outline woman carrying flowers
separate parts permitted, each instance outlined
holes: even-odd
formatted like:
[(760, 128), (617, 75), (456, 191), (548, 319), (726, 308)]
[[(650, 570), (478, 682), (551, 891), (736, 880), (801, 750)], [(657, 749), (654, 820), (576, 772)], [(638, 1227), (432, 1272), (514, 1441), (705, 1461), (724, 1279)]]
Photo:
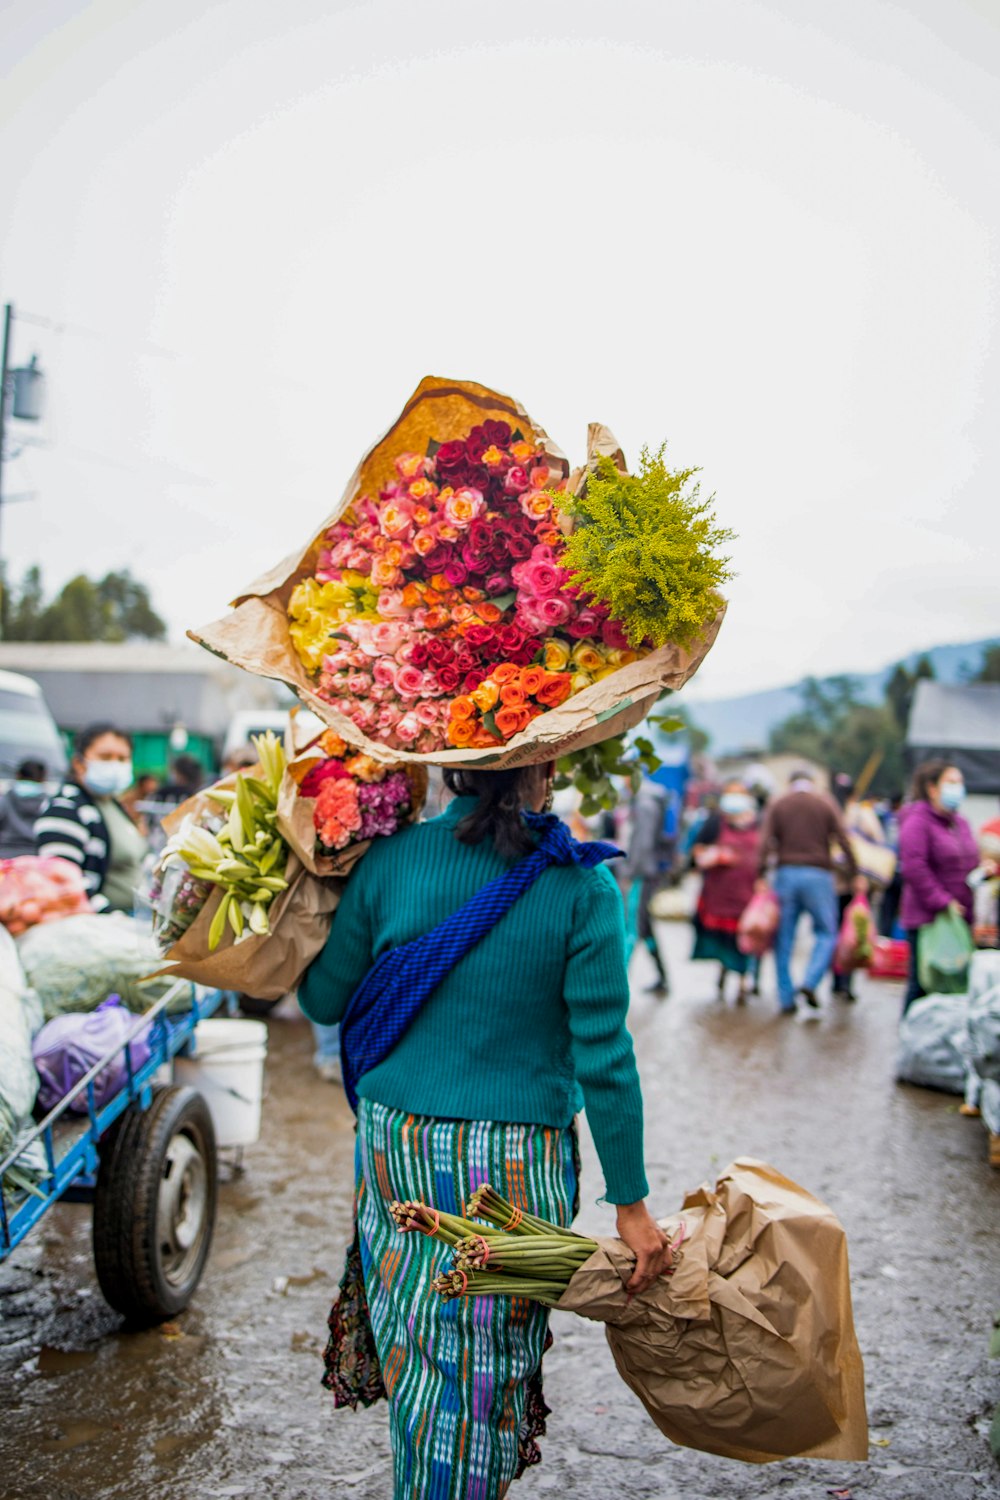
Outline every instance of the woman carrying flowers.
[[(669, 1244), (645, 1207), (641, 1093), (626, 1018), (628, 1001), (621, 902), (615, 882), (600, 862), (614, 852), (606, 846), (576, 845), (557, 819), (540, 816), (554, 768), (533, 767), (495, 772), (451, 770), (444, 774), (455, 797), (443, 815), (373, 846), (348, 883), (325, 947), (298, 990), (303, 1009), (316, 1022), (344, 1024), (345, 1083), (358, 1106), (357, 1217), (363, 1288), (347, 1278), (331, 1323), (334, 1344), (348, 1337), (350, 1317), (369, 1311), (377, 1360), (369, 1366), (360, 1399), (389, 1398), (396, 1500), (502, 1497), (524, 1465), (539, 1459), (534, 1439), (543, 1429), (539, 1371), (547, 1333), (547, 1311), (519, 1298), (462, 1298), (446, 1304), (429, 1290), (448, 1258), (438, 1241), (400, 1234), (389, 1208), (393, 1199), (430, 1201), (458, 1213), (477, 1188), (489, 1181), (518, 1208), (567, 1225), (579, 1194), (574, 1114), (585, 1106), (621, 1236), (638, 1255), (631, 1290), (642, 1290), (670, 1266)], [(339, 1401), (360, 1398), (346, 1389), (329, 1377)]]

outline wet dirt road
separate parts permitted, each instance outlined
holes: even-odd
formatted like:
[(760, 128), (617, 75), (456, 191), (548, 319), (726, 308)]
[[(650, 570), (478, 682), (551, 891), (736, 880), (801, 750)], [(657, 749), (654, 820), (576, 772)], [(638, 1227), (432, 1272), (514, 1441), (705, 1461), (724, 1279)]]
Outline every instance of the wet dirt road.
[[(647, 1101), (649, 1173), (654, 1204), (666, 1212), (739, 1153), (765, 1158), (827, 1200), (846, 1224), (851, 1251), (856, 1321), (865, 1358), (873, 1447), (867, 1466), (796, 1461), (756, 1469), (674, 1448), (657, 1431), (616, 1374), (600, 1328), (564, 1315), (554, 1317), (555, 1346), (546, 1360), (546, 1396), (553, 1408), (542, 1464), (514, 1487), (517, 1500), (544, 1494), (592, 1500), (614, 1495), (693, 1500), (816, 1500), (839, 1491), (880, 1500), (964, 1500), (1000, 1493), (1000, 1472), (986, 1446), (989, 1415), (1000, 1396), (1000, 1363), (986, 1359), (989, 1323), (1000, 1306), (1000, 1172), (989, 1170), (982, 1125), (957, 1117), (957, 1100), (892, 1083), (899, 986), (862, 983), (860, 1005), (826, 1007), (819, 1025), (781, 1021), (767, 996), (740, 1010), (713, 999), (714, 970), (685, 964), (689, 932), (673, 925), (664, 931), (676, 992), (665, 1003), (643, 993), (645, 955), (635, 958), (632, 1022)], [(334, 1412), (319, 1383), (325, 1323), (349, 1229), (353, 1142), (351, 1117), (340, 1090), (319, 1081), (310, 1067), (311, 1041), (307, 1024), (286, 1007), (272, 1021), (264, 1138), (246, 1154), (245, 1173), (223, 1187), (215, 1247), (195, 1303), (174, 1326), (138, 1335), (123, 1333), (97, 1291), (90, 1255), (88, 1210), (69, 1206), (53, 1211), (0, 1275), (0, 1497), (4, 1500), (210, 1500), (241, 1496), (283, 1500), (388, 1500), (391, 1482), (384, 1411)], [(595, 1202), (602, 1186), (592, 1149), (585, 1139), (583, 1229), (610, 1233), (612, 1214)]]

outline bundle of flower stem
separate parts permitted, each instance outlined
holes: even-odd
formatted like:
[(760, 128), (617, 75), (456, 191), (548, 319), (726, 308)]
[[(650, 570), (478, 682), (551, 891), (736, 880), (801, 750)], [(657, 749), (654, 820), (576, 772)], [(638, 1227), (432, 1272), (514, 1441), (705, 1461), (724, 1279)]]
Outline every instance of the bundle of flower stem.
[(392, 1203), (391, 1213), (402, 1231), (419, 1231), (440, 1241), (453, 1249), (453, 1268), (434, 1279), (433, 1288), (446, 1300), (465, 1295), (505, 1295), (525, 1297), (553, 1307), (576, 1272), (598, 1249), (596, 1242), (514, 1207), (488, 1184), (476, 1190), (467, 1206), (467, 1217), (452, 1215), (416, 1202)]

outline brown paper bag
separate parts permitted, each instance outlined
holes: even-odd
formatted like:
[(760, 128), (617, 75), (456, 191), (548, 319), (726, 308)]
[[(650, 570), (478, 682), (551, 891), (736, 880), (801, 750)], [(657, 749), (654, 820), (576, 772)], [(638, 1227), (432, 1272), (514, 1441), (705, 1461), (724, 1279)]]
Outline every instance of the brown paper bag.
[[(666, 645), (568, 699), (561, 707), (546, 711), (502, 747), (477, 750), (447, 748), (428, 755), (414, 755), (368, 739), (356, 726), (319, 697), (291, 642), (286, 609), (294, 586), (310, 573), (324, 533), (362, 493), (376, 493), (392, 479), (394, 456), (403, 451), (425, 452), (430, 438), (442, 443), (465, 434), (471, 426), (490, 418), (507, 421), (544, 449), (548, 466), (564, 476), (568, 470), (566, 459), (516, 401), (475, 383), (425, 377), (393, 426), (365, 455), (336, 507), (310, 542), (249, 586), (234, 602), (233, 613), (188, 634), (219, 656), (255, 674), (280, 680), (293, 690), (301, 701), (341, 736), (377, 759), (494, 768), (540, 763), (626, 732), (643, 720), (665, 689), (679, 690), (698, 669), (716, 639), (725, 610), (724, 600), (699, 640), (686, 647)], [(589, 462), (600, 452), (621, 459), (621, 450), (607, 427), (592, 423), (589, 432)], [(574, 474), (574, 488), (586, 471)]]
[(275, 1000), (295, 989), (304, 972), (325, 943), (342, 888), (340, 883), (316, 879), (292, 854), (285, 873), (290, 885), (273, 904), (270, 914), (270, 932), (264, 935), (246, 934), (237, 941), (228, 926), (218, 948), (210, 952), (208, 944), (209, 927), (225, 893), (217, 888), (193, 923), (164, 956), (164, 967), (157, 972), (185, 978), (206, 986), (243, 993), (262, 1000)]
[(677, 1272), (630, 1302), (624, 1290), (635, 1258), (620, 1240), (605, 1240), (574, 1277), (557, 1306), (603, 1322), (618, 1371), (668, 1438), (681, 1445), (756, 1464), (792, 1456), (863, 1461), (869, 1453), (862, 1362), (854, 1331), (845, 1234), (834, 1214), (815, 1197), (763, 1163), (740, 1158), (727, 1169), (712, 1191), (706, 1185), (686, 1197), (682, 1213), (662, 1223), (674, 1238), (683, 1222), (685, 1237)]

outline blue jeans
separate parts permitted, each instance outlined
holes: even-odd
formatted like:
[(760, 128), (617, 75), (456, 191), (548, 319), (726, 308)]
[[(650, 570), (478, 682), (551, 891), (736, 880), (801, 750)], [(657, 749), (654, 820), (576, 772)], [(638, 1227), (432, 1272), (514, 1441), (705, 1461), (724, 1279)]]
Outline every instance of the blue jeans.
[(339, 1039), (339, 1024), (329, 1025), (324, 1025), (311, 1021), (316, 1049), (314, 1055), (314, 1063), (318, 1065), (324, 1062), (333, 1061), (339, 1061), (340, 1056)]
[[(785, 1011), (794, 1008), (796, 988), (815, 989), (830, 966), (835, 952), (838, 933), (838, 911), (834, 879), (830, 871), (817, 867), (784, 865), (777, 868), (772, 885), (780, 904), (780, 918), (775, 951), (780, 1005)], [(803, 913), (808, 913), (813, 923), (815, 939), (805, 975), (799, 987), (795, 985), (791, 976), (790, 965), (799, 919)]]

